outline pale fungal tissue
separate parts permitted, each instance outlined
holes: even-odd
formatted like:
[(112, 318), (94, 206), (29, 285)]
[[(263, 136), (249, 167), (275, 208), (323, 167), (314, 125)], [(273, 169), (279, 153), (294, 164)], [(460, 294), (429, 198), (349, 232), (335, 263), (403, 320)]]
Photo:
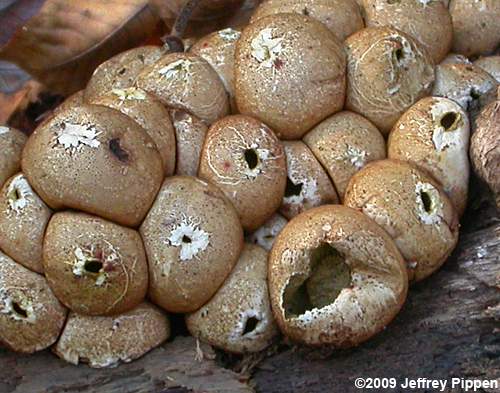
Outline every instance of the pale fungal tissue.
[(231, 28), (227, 28), (218, 32), (218, 35), (225, 41), (232, 42), (236, 41), (240, 38), (241, 34), (240, 32)]
[(90, 124), (80, 125), (82, 124), (66, 123), (60, 123), (61, 130), (57, 134), (57, 140), (58, 144), (62, 145), (65, 149), (69, 149), (73, 152), (80, 150), (84, 146), (93, 148), (97, 148), (101, 145), (97, 137), (102, 133), (97, 131), (94, 125)]
[(167, 79), (172, 80), (174, 79), (179, 80), (186, 82), (189, 80), (189, 76), (192, 72), (192, 66), (193, 64), (191, 60), (185, 59), (180, 59), (173, 62), (160, 69), (158, 73)]
[(9, 206), (14, 212), (18, 213), (28, 205), (30, 196), (34, 194), (29, 184), (24, 175), (20, 174), (12, 180), (7, 191), (8, 201)]
[(111, 244), (107, 243), (109, 250), (103, 249), (101, 253), (103, 255), (99, 258), (96, 257), (97, 246), (92, 245), (90, 249), (77, 246), (74, 250), (74, 258), (72, 271), (75, 276), (80, 277), (90, 274), (86, 269), (86, 267), (89, 262), (101, 262), (103, 267), (96, 273), (91, 273), (92, 275), (96, 274), (95, 286), (102, 286), (105, 282), (107, 278), (107, 274), (104, 269), (107, 264), (112, 263), (120, 259), (120, 255), (117, 251)]
[(123, 102), (127, 100), (145, 100), (146, 98), (146, 94), (143, 90), (133, 87), (129, 87), (131, 88), (121, 89), (116, 88), (112, 89), (112, 93), (119, 97), (119, 99)]
[(10, 130), (10, 128), (9, 127), (1, 126), (0, 127), (0, 135), (8, 133)]
[(363, 168), (365, 166), (367, 157), (367, 152), (360, 149), (354, 146), (348, 145), (346, 151), (346, 156), (349, 160), (349, 161), (355, 168), (359, 170)]
[(179, 256), (181, 261), (186, 261), (191, 259), (199, 253), (207, 248), (209, 244), (209, 234), (198, 226), (199, 225), (190, 218), (185, 217), (179, 224), (177, 224), (171, 232), (167, 242), (176, 247), (180, 247), (180, 251)]
[[(286, 204), (296, 205), (300, 205), (304, 203), (308, 203), (316, 205), (321, 201), (320, 195), (318, 193), (318, 185), (316, 179), (304, 179), (301, 183), (302, 185), (300, 193), (297, 195), (291, 195), (283, 198)], [(295, 183), (295, 179), (290, 179)]]
[(27, 316), (20, 315), (16, 310), (15, 305), (11, 297), (6, 289), (2, 288), (0, 290), (0, 313), (8, 315), (11, 318), (16, 321), (22, 321), (27, 322), (32, 324), (35, 323), (36, 319), (33, 306), (31, 302), (25, 297), (19, 302), (18, 307), (22, 309)]
[(417, 182), (415, 189), (415, 194), (417, 210), (417, 214), (421, 222), (427, 225), (431, 225), (440, 223), (442, 219), (442, 213), (443, 203), (440, 198), (439, 191), (430, 183)]
[(260, 63), (262, 67), (270, 68), (273, 67), (276, 60), (281, 53), (283, 49), (282, 44), (283, 38), (279, 37), (273, 38), (273, 28), (266, 28), (259, 33), (258, 36), (253, 39), (251, 43), (252, 51), (252, 56)]

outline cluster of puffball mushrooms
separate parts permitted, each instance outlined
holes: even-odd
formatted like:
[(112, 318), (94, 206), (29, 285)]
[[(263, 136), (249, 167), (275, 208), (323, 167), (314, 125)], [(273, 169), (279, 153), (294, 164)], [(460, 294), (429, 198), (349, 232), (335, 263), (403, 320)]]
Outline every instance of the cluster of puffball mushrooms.
[[(168, 313), (184, 314), (188, 331), (197, 338), (232, 354), (263, 351), (281, 333), (292, 341), (308, 345), (356, 346), (384, 329), (401, 309), (407, 296), (408, 284), (424, 279), (441, 267), (457, 244), (460, 217), (466, 208), (469, 179), (469, 152), (477, 173), (500, 199), (500, 99), (497, 95), (500, 57), (492, 55), (500, 43), (500, 0), (269, 0), (259, 4), (248, 25), (220, 30), (196, 40), (182, 53), (167, 53), (165, 48), (145, 45), (112, 57), (96, 69), (85, 90), (70, 96), (28, 137), (13, 128), (0, 126), (0, 342), (15, 351), (30, 353), (48, 348), (69, 363), (87, 362), (91, 367), (108, 367), (133, 360), (167, 340), (170, 334)], [(229, 6), (242, 1), (226, 0), (217, 2)]]

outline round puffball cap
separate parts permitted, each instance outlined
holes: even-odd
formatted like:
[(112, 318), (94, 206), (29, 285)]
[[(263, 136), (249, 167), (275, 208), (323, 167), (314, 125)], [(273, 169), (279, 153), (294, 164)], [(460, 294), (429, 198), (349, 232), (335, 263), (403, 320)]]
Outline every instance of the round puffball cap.
[(342, 109), (345, 96), (345, 53), (341, 42), (324, 25), (312, 18), (296, 14), (276, 14), (258, 20), (246, 27), (242, 32), (241, 38), (236, 45), (235, 76), (236, 101), (240, 113), (258, 118), (272, 128), (281, 139), (298, 139), (313, 126), (330, 115)]
[(21, 159), (22, 151), (27, 140), (28, 139), (24, 133), (14, 128), (0, 125), (0, 149), (1, 153), (0, 158), (0, 186), (1, 188), (8, 179), (19, 171), (21, 166)]
[(140, 229), (148, 257), (150, 282), (149, 295), (152, 301), (168, 311), (182, 313), (195, 311), (211, 298), (229, 274), (237, 261), (243, 246), (243, 231), (236, 211), (231, 203), (217, 187), (196, 178), (183, 176), (174, 176), (166, 179), (152, 207)]
[(278, 139), (272, 130), (263, 123), (251, 117), (242, 115), (235, 115), (226, 117), (217, 122), (209, 129), (201, 155), (199, 171), (199, 177), (211, 182), (221, 189), (235, 206), (244, 228), (249, 231), (257, 229), (275, 213), (280, 206), (285, 192), (287, 174), (286, 169), (286, 159), (282, 143)]
[(22, 165), (24, 174), (38, 195), (51, 207), (57, 209), (67, 207), (91, 213), (127, 226), (136, 226), (142, 221), (153, 201), (164, 177), (161, 157), (154, 142), (139, 124), (120, 112), (102, 106), (82, 105), (59, 113), (37, 128), (29, 139), (23, 153)]
[(95, 317), (81, 315), (71, 312), (60, 338), (53, 349), (54, 353), (64, 360), (77, 366), (80, 362), (86, 363), (93, 368), (117, 367), (121, 362), (127, 363), (142, 356), (168, 339), (170, 335), (170, 325), (166, 315), (156, 307), (146, 302), (125, 313), (119, 315)]
[(0, 252), (0, 343), (17, 352), (32, 353), (45, 349), (54, 343), (57, 339), (64, 326), (67, 312), (52, 292), (44, 277), (27, 269), (4, 254)]
[(498, 83), (500, 83), (500, 55), (495, 55), (497, 56), (492, 56), (482, 57), (478, 59), (474, 62), (474, 65), (481, 68), (495, 78)]
[(196, 116), (209, 125), (229, 113), (229, 102), (227, 93), (221, 80), (216, 72), (206, 60), (192, 53), (172, 53), (164, 56), (155, 63), (143, 70), (136, 79), (136, 86), (157, 97), (165, 106), (186, 111)]
[(389, 27), (371, 27), (359, 31), (348, 38), (345, 43), (347, 54), (347, 82), (346, 109), (359, 113), (374, 123), (384, 135), (389, 133), (392, 127), (399, 117), (413, 104), (430, 93), (434, 79), (434, 66), (431, 58), (423, 46), (415, 39), (405, 33)]
[(263, 248), (267, 251), (270, 251), (272, 247), (277, 236), (285, 226), (287, 224), (288, 220), (279, 213), (276, 213), (260, 227), (251, 234), (247, 236), (246, 241), (250, 243), (255, 244)]
[(471, 62), (466, 56), (459, 54), (453, 53), (449, 53), (442, 61), (439, 65), (450, 64), (471, 64)]
[(46, 228), (52, 214), (51, 210), (32, 189), (23, 173), (18, 173), (7, 181), (0, 191), (0, 233), (0, 248), (8, 255), (17, 262), (29, 269), (39, 273), (43, 273), (42, 254), (42, 246)]
[(382, 330), (396, 315), (406, 299), (408, 280), (403, 258), (387, 233), (366, 216), (348, 207), (337, 205), (325, 205), (305, 212), (291, 220), (278, 236), (269, 256), (268, 279), (273, 312), (280, 328), (285, 335), (295, 341), (310, 345), (333, 345), (339, 347), (352, 347), (366, 340)]
[(304, 141), (327, 171), (331, 178), (341, 199), (343, 199), (348, 182), (352, 176), (370, 162), (386, 158), (386, 147), (384, 139), (379, 130), (368, 120), (362, 116), (353, 112), (342, 111), (325, 120), (305, 135)]
[(437, 97), (427, 97), (418, 102), (405, 112), (395, 125), (390, 135), (388, 143), (388, 158), (412, 163), (425, 170), (441, 183), (443, 189), (453, 203), (460, 217), (466, 208), (469, 182), (469, 161), (468, 156), (470, 133), (470, 127), (467, 113), (455, 102), (445, 98)]
[(305, 16), (309, 16), (324, 24), (342, 42), (350, 35), (364, 27), (364, 23), (360, 8), (355, 0), (268, 0), (259, 5), (253, 14), (250, 23), (267, 16), (282, 13), (297, 13)]
[(273, 317), (269, 300), (267, 280), (267, 252), (259, 246), (246, 244), (237, 263), (229, 276), (221, 287), (209, 302), (195, 312), (186, 316), (186, 321), (188, 329), (193, 336), (214, 346), (232, 353), (245, 353), (258, 352), (264, 350), (279, 332)]
[(438, 183), (428, 175), (411, 164), (400, 161), (390, 160), (384, 160), (371, 163), (353, 177), (349, 183), (344, 200), (345, 205), (360, 211), (372, 219), (384, 229), (393, 239), (407, 263), (408, 275), (411, 280), (419, 281), (428, 276), (441, 267), (456, 246), (458, 238), (458, 219), (454, 207)]

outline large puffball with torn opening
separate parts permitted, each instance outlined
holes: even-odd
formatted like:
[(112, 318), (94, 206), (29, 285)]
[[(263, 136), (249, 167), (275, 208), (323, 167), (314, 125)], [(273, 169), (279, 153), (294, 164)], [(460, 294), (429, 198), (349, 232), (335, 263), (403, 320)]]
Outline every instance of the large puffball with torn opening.
[(339, 347), (352, 347), (368, 339), (385, 328), (399, 311), (406, 299), (408, 280), (403, 258), (389, 235), (373, 221), (355, 210), (340, 205), (325, 205), (305, 212), (291, 220), (277, 238), (269, 257), (268, 276), (271, 302), (274, 315), (282, 332), (292, 340), (310, 345), (333, 345)]
[(423, 46), (413, 37), (395, 29), (387, 27), (374, 27), (364, 29), (350, 36), (345, 42), (347, 54), (347, 85), (346, 108), (362, 115), (374, 123), (383, 134), (388, 134), (399, 117), (413, 104), (430, 93), (435, 76), (433, 63), (431, 58)]
[(236, 207), (244, 229), (251, 231), (257, 229), (275, 213), (280, 206), (285, 193), (287, 174), (285, 153), (282, 144), (272, 130), (263, 123), (251, 117), (242, 115), (235, 115), (226, 117), (212, 125), (208, 132), (202, 152), (198, 176), (218, 186)]
[(458, 218), (452, 203), (448, 198), (437, 182), (426, 173), (411, 164), (402, 161), (388, 160), (383, 160), (369, 164), (354, 176), (349, 183), (344, 200), (345, 205), (360, 211), (372, 219), (389, 233), (395, 242), (407, 263), (408, 275), (411, 280), (419, 281), (427, 277), (439, 268), (446, 260), (457, 244), (459, 227)]
[(142, 221), (153, 201), (164, 177), (163, 167), (161, 157), (154, 142), (147, 134), (141, 126), (127, 116), (110, 108), (90, 105), (83, 105), (60, 112), (39, 126), (29, 139), (23, 152), (22, 163), (23, 172), (36, 193), (53, 209), (71, 208), (91, 213), (127, 226), (136, 226)]
[(67, 312), (52, 292), (44, 277), (27, 269), (4, 254), (0, 252), (0, 343), (15, 352), (31, 353), (45, 349), (54, 343), (57, 339), (64, 326)]
[(67, 362), (77, 365), (81, 362), (86, 363), (93, 368), (117, 367), (120, 363), (127, 363), (140, 357), (161, 344), (170, 337), (170, 325), (167, 316), (159, 309), (153, 305), (145, 302), (128, 312), (116, 315), (95, 317), (81, 315), (71, 312), (60, 338), (53, 348), (54, 353)]
[(481, 57), (472, 63), (476, 66), (479, 67), (488, 73), (496, 79), (497, 83), (500, 83), (500, 54), (495, 56), (491, 56)]
[(253, 23), (257, 20), (267, 16), (282, 13), (295, 13), (314, 18), (324, 24), (342, 42), (350, 35), (364, 27), (364, 23), (360, 8), (357, 4), (355, 0), (268, 0), (263, 2), (258, 6), (253, 15), (250, 22)]
[(278, 333), (278, 329), (273, 317), (269, 300), (267, 280), (267, 252), (259, 246), (246, 244), (236, 265), (231, 273), (222, 286), (208, 303), (195, 312), (186, 316), (187, 328), (193, 336), (216, 347), (232, 353), (243, 353), (258, 352), (264, 350)]
[(183, 110), (193, 114), (209, 125), (229, 113), (229, 102), (227, 93), (221, 80), (216, 72), (208, 62), (201, 57), (191, 53), (172, 53), (164, 56), (154, 64), (145, 68), (137, 77), (136, 86), (155, 96), (165, 105), (171, 108)]
[(23, 173), (18, 173), (8, 180), (0, 191), (0, 249), (16, 261), (29, 269), (39, 273), (43, 273), (42, 254), (42, 246), (46, 228), (49, 220), (52, 214), (51, 210), (32, 189)]
[(452, 20), (449, 11), (441, 1), (417, 0), (389, 1), (385, 0), (364, 0), (365, 19), (367, 27), (388, 26), (397, 29), (410, 35), (418, 40), (426, 49), (435, 64), (439, 63), (449, 52), (452, 44), (453, 32)]
[(0, 126), (0, 149), (1, 153), (0, 158), (0, 186), (1, 188), (8, 179), (19, 171), (21, 166), (21, 159), (22, 151), (27, 140), (26, 135), (17, 129), (7, 126)]
[(154, 302), (168, 311), (182, 313), (195, 311), (211, 298), (229, 274), (237, 261), (243, 246), (243, 231), (236, 211), (231, 203), (217, 187), (196, 178), (184, 176), (174, 176), (166, 179), (158, 195), (154, 204), (140, 228), (148, 258), (150, 279), (149, 296)]
[(342, 109), (345, 96), (345, 56), (342, 44), (323, 24), (312, 18), (296, 14), (276, 14), (258, 20), (245, 28), (236, 46), (235, 73), (236, 100), (239, 111), (243, 114), (258, 118), (272, 128), (281, 139), (298, 139), (313, 126), (328, 116)]
[(258, 245), (266, 250), (266, 251), (270, 251), (272, 247), (277, 236), (286, 225), (288, 221), (285, 217), (278, 213), (274, 213), (272, 217), (256, 230), (250, 234), (246, 236), (246, 241), (250, 243)]
[(453, 51), (468, 56), (474, 56), (488, 54), (495, 50), (500, 45), (500, 31), (499, 27), (500, 15), (500, 2), (497, 0), (450, 0), (449, 9), (452, 18), (454, 30), (453, 41)]
[(411, 107), (396, 123), (390, 135), (388, 145), (388, 158), (410, 162), (425, 170), (441, 183), (443, 189), (453, 203), (459, 216), (463, 215), (467, 202), (469, 175), (469, 163), (468, 154), (470, 134), (470, 127), (467, 113), (455, 102), (445, 98), (435, 97), (428, 97), (421, 100)]

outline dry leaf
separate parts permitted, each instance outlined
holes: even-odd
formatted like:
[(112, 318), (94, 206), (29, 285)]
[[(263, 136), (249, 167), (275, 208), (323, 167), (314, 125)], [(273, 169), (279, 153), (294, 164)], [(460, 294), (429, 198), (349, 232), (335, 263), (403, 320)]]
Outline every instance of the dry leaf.
[(46, 0), (39, 13), (18, 29), (12, 38), (0, 52), (0, 57), (16, 63), (52, 90), (66, 95), (83, 88), (97, 65), (116, 54), (125, 50), (139, 45), (145, 41), (155, 32), (159, 20), (150, 7), (147, 0), (81, 0), (77, 1), (55, 0)]
[(0, 93), (7, 94), (11, 94), (17, 91), (24, 85), (26, 81), (30, 79), (30, 76), (16, 65), (15, 64), (3, 61), (0, 61)]
[(0, 48), (7, 44), (17, 30), (21, 27), (31, 18), (36, 15), (46, 0), (0, 0), (0, 25), (2, 28), (0, 31)]

